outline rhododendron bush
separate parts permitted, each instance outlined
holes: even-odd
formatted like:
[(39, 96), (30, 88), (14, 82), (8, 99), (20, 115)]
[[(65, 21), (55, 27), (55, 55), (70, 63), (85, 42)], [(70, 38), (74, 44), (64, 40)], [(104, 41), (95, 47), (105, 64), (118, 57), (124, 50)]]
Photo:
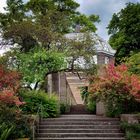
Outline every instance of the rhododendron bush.
[[(95, 100), (102, 100), (107, 103), (108, 106), (110, 104), (111, 109), (110, 110), (116, 109), (116, 111), (120, 111), (118, 114), (124, 111), (121, 110), (126, 110), (127, 107), (130, 102), (128, 101), (136, 102), (140, 101), (140, 77), (136, 75), (132, 74), (128, 72), (128, 68), (126, 65), (122, 64), (118, 66), (115, 67), (113, 64), (108, 64), (110, 65), (105, 66), (105, 74), (101, 76), (93, 76), (90, 80), (91, 83), (89, 87), (90, 96)], [(119, 107), (121, 108), (118, 108)]]

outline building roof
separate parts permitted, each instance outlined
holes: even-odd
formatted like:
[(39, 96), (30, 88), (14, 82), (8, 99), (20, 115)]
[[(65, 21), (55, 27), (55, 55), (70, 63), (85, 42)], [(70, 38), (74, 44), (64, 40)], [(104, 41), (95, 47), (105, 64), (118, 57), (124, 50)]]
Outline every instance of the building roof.
[[(114, 55), (116, 52), (116, 50), (112, 49), (112, 47), (108, 44), (110, 43), (108, 43), (96, 34), (94, 33), (90, 33), (90, 36), (91, 38), (95, 43), (93, 47), (95, 48), (96, 53), (97, 53), (101, 52), (109, 55), (114, 56)], [(69, 33), (64, 36), (69, 39), (81, 40), (81, 38), (83, 38), (84, 33)]]

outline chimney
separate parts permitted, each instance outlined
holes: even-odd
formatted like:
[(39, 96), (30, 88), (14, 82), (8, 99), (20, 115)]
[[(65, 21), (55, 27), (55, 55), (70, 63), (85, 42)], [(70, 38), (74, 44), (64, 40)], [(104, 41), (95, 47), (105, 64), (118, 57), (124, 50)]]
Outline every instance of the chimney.
[(75, 32), (78, 33), (80, 32), (81, 28), (79, 24), (77, 24), (75, 28)]

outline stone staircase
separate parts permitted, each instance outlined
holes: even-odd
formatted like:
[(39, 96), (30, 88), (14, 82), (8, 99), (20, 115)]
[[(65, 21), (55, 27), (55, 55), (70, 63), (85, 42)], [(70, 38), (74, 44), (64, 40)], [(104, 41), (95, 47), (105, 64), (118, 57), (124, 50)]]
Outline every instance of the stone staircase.
[(84, 79), (79, 79), (81, 78), (85, 78), (82, 72), (81, 74), (80, 72), (79, 76), (80, 76), (79, 78), (77, 73), (67, 72), (66, 75), (66, 79), (68, 84), (70, 88), (74, 98), (76, 102), (75, 106), (76, 105), (83, 105), (84, 103), (82, 100), (80, 93), (80, 87), (86, 86), (88, 84), (86, 80)]
[(58, 118), (54, 118), (42, 119), (38, 127), (38, 129), (36, 135), (36, 140), (80, 140), (125, 140), (124, 135), (120, 130), (120, 122), (118, 118), (110, 118), (93, 115), (86, 115), (84, 114), (76, 115), (72, 114), (74, 115), (63, 115)]
[(80, 87), (88, 84), (85, 80), (79, 79), (78, 75), (75, 73), (66, 73), (66, 79), (72, 94), (75, 100), (75, 104), (71, 107), (71, 111), (70, 114), (60, 116), (59, 118), (54, 118), (42, 119), (39, 124), (38, 127), (36, 135), (36, 140), (125, 140), (124, 135), (120, 130), (120, 122), (118, 118), (110, 118), (104, 117), (88, 114), (84, 106), (84, 104), (81, 98), (80, 91)]

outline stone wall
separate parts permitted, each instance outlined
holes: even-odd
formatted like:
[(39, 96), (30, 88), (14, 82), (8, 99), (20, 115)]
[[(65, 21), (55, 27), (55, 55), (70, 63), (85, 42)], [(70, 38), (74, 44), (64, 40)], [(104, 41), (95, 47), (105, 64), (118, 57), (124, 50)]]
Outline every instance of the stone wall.
[(70, 104), (75, 105), (75, 101), (72, 95), (71, 91), (67, 82), (65, 72), (57, 72), (59, 73), (55, 73), (48, 75), (48, 92), (51, 93), (56, 93), (56, 94), (59, 98), (60, 102), (66, 104), (70, 105), (72, 105)]
[(104, 52), (99, 52), (97, 55), (97, 63), (98, 65), (107, 64), (105, 60), (106, 60), (107, 57), (108, 59), (108, 63), (114, 62), (115, 59), (113, 58), (115, 57), (108, 54), (102, 53)]

